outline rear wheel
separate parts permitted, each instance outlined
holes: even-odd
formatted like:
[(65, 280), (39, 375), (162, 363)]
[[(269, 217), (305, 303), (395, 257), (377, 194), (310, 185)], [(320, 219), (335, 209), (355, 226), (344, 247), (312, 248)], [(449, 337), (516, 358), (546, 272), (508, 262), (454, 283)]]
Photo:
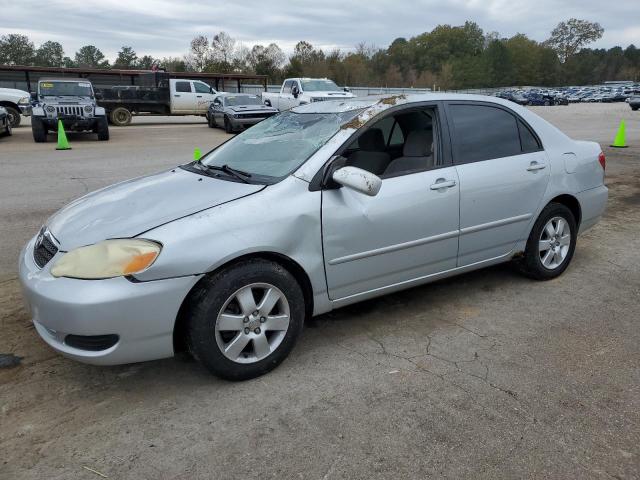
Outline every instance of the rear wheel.
[(571, 261), (575, 250), (577, 235), (577, 226), (575, 218), (570, 209), (564, 205), (557, 203), (551, 203), (543, 209), (535, 224), (528, 239), (524, 255), (520, 262), (520, 266), (523, 273), (532, 278), (539, 280), (546, 280), (554, 278), (562, 274), (566, 269)]
[(37, 117), (32, 117), (31, 123), (32, 127), (32, 132), (35, 143), (41, 143), (47, 141), (47, 130), (44, 125), (41, 119)]
[(132, 114), (127, 108), (123, 107), (118, 107), (110, 112), (109, 116), (112, 123), (116, 126), (126, 126), (130, 124), (132, 119)]
[(99, 141), (109, 141), (109, 134), (108, 121), (106, 116), (97, 118), (96, 133)]
[(21, 115), (19, 111), (12, 107), (5, 106), (5, 110), (6, 109), (9, 116), (9, 124), (10, 122), (12, 128), (15, 128), (19, 126), (21, 122)]
[(636, 107), (638, 106), (634, 107), (631, 107), (633, 111), (637, 111), (640, 107)]
[(217, 376), (231, 380), (244, 380), (265, 374), (280, 364), (289, 354), (302, 330), (305, 313), (305, 305), (303, 293), (295, 278), (281, 265), (263, 259), (251, 259), (237, 264), (221, 271), (204, 280), (190, 296), (188, 307), (187, 343), (192, 354), (210, 371)]

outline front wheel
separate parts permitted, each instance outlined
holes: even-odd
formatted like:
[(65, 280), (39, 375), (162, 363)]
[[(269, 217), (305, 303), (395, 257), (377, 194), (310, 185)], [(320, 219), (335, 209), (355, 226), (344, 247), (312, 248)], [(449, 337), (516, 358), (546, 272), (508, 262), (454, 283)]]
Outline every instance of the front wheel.
[(1, 135), (0, 136), (11, 136), (12, 134), (12, 130), (11, 123), (7, 120), (6, 128), (4, 133)]
[(41, 143), (47, 141), (47, 130), (43, 123), (40, 119), (36, 117), (32, 117), (31, 123), (32, 127), (32, 132), (35, 143)]
[(250, 259), (223, 270), (205, 279), (190, 296), (188, 307), (187, 343), (190, 351), (209, 371), (220, 377), (231, 380), (245, 380), (265, 374), (280, 364), (291, 351), (302, 330), (305, 313), (305, 302), (301, 288), (293, 276), (279, 264), (261, 259)]
[(569, 208), (562, 204), (556, 203), (550, 203), (543, 210), (537, 220), (529, 236), (523, 258), (519, 261), (521, 269), (525, 275), (538, 280), (547, 280), (557, 277), (565, 271), (572, 259), (575, 249), (577, 237), (577, 226), (575, 217)]
[(99, 141), (109, 141), (109, 134), (108, 121), (106, 116), (97, 119), (96, 131), (97, 135)]
[(216, 126), (214, 116), (208, 113), (207, 118), (209, 128), (215, 128)]
[(10, 107), (5, 107), (9, 116), (9, 124), (10, 122), (12, 128), (15, 128), (19, 126), (21, 122), (21, 115), (19, 111), (14, 108)]
[(233, 133), (233, 128), (230, 121), (226, 115), (224, 118), (224, 124), (225, 132), (230, 134)]

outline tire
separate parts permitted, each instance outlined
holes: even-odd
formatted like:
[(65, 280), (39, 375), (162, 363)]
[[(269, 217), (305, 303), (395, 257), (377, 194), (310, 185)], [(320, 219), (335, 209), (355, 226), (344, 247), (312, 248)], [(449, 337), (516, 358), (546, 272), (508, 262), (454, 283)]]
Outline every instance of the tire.
[[(527, 242), (523, 258), (519, 262), (520, 270), (528, 277), (538, 280), (549, 280), (557, 277), (563, 273), (571, 262), (575, 249), (578, 230), (576, 220), (570, 209), (563, 204), (555, 203), (550, 203), (543, 210), (534, 225)], [(555, 247), (541, 250), (542, 245), (546, 246), (553, 245)], [(547, 228), (547, 224), (551, 225), (552, 236)], [(558, 228), (560, 220), (564, 221), (564, 225)], [(554, 238), (557, 234), (558, 236), (554, 244)], [(549, 261), (547, 255), (551, 255), (551, 259)], [(565, 239), (568, 231), (569, 238)]]
[(227, 116), (225, 116), (224, 119), (224, 126), (225, 132), (229, 134), (233, 133), (233, 128)]
[(97, 135), (99, 141), (109, 141), (109, 134), (108, 121), (106, 116), (97, 119), (96, 131)]
[(42, 143), (47, 141), (47, 130), (44, 126), (42, 121), (36, 117), (32, 117), (31, 123), (32, 127), (32, 132), (35, 143)]
[[(204, 279), (189, 296), (187, 306), (186, 340), (190, 353), (216, 376), (233, 381), (250, 379), (265, 374), (279, 365), (288, 355), (293, 348), (302, 330), (305, 316), (305, 303), (302, 290), (293, 276), (279, 264), (261, 259), (250, 259), (224, 269)], [(265, 307), (265, 311), (258, 312), (261, 301), (267, 297), (268, 290), (270, 299), (278, 297), (272, 308)], [(241, 307), (237, 295), (244, 299), (245, 308)], [(225, 317), (229, 323), (224, 323), (229, 329), (220, 329)], [(247, 291), (253, 291), (251, 298), (247, 298)], [(256, 308), (257, 317), (250, 311)]]
[(5, 131), (1, 134), (0, 135), (2, 137), (7, 136), (12, 136), (12, 128), (10, 123), (7, 118), (7, 122)]
[(108, 114), (113, 125), (121, 127), (126, 126), (130, 124), (132, 119), (132, 114), (127, 108), (123, 107), (117, 107)]
[(6, 110), (9, 115), (9, 121), (13, 129), (19, 126), (21, 122), (21, 115), (19, 111), (12, 107), (6, 106), (5, 107)]
[(632, 111), (637, 111), (640, 107), (631, 107)]
[(207, 115), (207, 119), (209, 128), (215, 128), (216, 126), (215, 121), (212, 115)]

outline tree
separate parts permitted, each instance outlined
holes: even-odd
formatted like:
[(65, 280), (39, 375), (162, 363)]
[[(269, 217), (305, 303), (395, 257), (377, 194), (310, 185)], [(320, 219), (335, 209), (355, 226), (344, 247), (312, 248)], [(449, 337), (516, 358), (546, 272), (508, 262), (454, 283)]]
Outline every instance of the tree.
[(32, 65), (35, 57), (35, 48), (33, 44), (26, 35), (16, 34), (9, 34), (0, 37), (0, 64), (15, 65)]
[(213, 60), (217, 63), (231, 66), (234, 59), (236, 48), (236, 40), (231, 37), (230, 35), (223, 31), (222, 31), (214, 36), (211, 43)]
[(51, 41), (47, 41), (40, 45), (35, 52), (35, 63), (37, 66), (56, 67), (62, 67), (64, 64), (64, 51), (63, 47), (59, 42)]
[(200, 35), (191, 40), (190, 47), (190, 52), (187, 58), (188, 63), (197, 71), (204, 71), (211, 58), (211, 52), (208, 39), (205, 35)]
[(137, 55), (133, 48), (129, 46), (123, 46), (119, 52), (114, 64), (114, 68), (123, 69), (133, 69), (137, 67), (137, 63), (138, 59)]
[(285, 60), (285, 56), (281, 49), (273, 42), (266, 47), (262, 45), (254, 45), (247, 55), (247, 63), (254, 72), (259, 75), (268, 75), (270, 78), (275, 79), (279, 77), (280, 67)]
[(603, 34), (604, 30), (599, 23), (572, 18), (567, 21), (560, 22), (551, 33), (551, 36), (546, 43), (557, 52), (558, 56), (563, 63), (578, 52), (581, 48), (588, 44), (601, 38)]
[(154, 64), (160, 64), (160, 61), (149, 55), (145, 55), (141, 57), (140, 57), (137, 62), (136, 61), (135, 68), (136, 68), (144, 70), (150, 70), (152, 69)]
[(75, 55), (75, 64), (81, 68), (109, 68), (109, 62), (105, 58), (104, 54), (96, 47), (92, 45), (87, 45), (80, 48)]
[(500, 86), (509, 86), (513, 85), (514, 79), (514, 67), (512, 58), (510, 53), (503, 41), (497, 40), (492, 40), (483, 53), (485, 60), (485, 67), (487, 71), (487, 79), (488, 85), (493, 87)]

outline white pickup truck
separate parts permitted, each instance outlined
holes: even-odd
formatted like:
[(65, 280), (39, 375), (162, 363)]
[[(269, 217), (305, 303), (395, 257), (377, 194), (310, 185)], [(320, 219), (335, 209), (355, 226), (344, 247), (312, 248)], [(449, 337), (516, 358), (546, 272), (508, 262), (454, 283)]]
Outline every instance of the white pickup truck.
[(31, 97), (28, 92), (21, 90), (9, 88), (0, 88), (0, 106), (4, 106), (7, 111), (12, 129), (16, 127), (20, 124), (21, 118), (21, 114), (28, 116), (31, 112)]
[(106, 109), (110, 123), (117, 126), (125, 126), (130, 123), (133, 115), (141, 114), (152, 115), (196, 115), (205, 116), (211, 103), (219, 92), (203, 81), (187, 79), (171, 79), (165, 74), (158, 74), (156, 85), (147, 86), (129, 86), (129, 85), (94, 88), (99, 105)]
[(267, 105), (276, 108), (280, 111), (288, 110), (299, 105), (320, 101), (331, 100), (337, 100), (355, 97), (347, 88), (339, 88), (332, 80), (326, 79), (298, 78), (288, 78), (283, 83), (279, 93), (262, 92), (262, 101)]

